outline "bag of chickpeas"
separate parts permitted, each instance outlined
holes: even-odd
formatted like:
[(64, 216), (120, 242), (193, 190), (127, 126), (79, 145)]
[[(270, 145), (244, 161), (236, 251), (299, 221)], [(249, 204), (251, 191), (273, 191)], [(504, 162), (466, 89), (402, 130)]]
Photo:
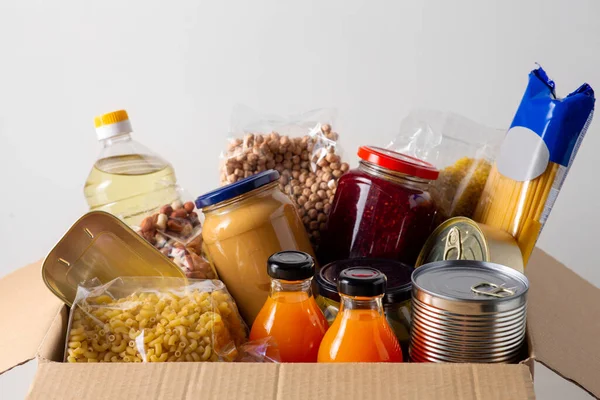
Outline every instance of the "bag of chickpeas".
[(220, 181), (222, 185), (230, 184), (266, 170), (275, 169), (280, 173), (279, 186), (281, 190), (290, 196), (297, 209), (313, 245), (318, 246), (321, 233), (325, 230), (327, 220), (339, 178), (349, 169), (349, 165), (342, 160), (342, 152), (338, 143), (339, 135), (334, 129), (335, 110), (329, 109), (319, 109), (296, 115), (284, 117), (262, 114), (244, 106), (238, 105), (233, 109), (231, 126), (226, 150), (221, 155)]
[(481, 125), (457, 114), (432, 110), (415, 110), (402, 120), (399, 133), (387, 147), (391, 150), (412, 156), (432, 164), (440, 171), (438, 179), (432, 183), (430, 191), (438, 210), (436, 223), (440, 223), (451, 217), (459, 216), (472, 217), (482, 193), (493, 163), (498, 153), (505, 131)]
[(240, 357), (239, 349), (247, 342), (247, 327), (241, 318), (235, 303), (222, 282), (217, 280), (195, 280), (179, 278), (145, 277), (121, 277), (104, 284), (94, 281), (79, 286), (75, 301), (71, 309), (66, 345), (65, 362), (145, 362), (200, 361), (233, 361)]

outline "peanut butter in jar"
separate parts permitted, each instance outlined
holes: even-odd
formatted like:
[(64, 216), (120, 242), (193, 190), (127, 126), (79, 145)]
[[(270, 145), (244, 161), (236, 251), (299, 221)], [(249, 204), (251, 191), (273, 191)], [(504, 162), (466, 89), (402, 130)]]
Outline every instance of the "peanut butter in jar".
[(208, 193), (196, 199), (196, 205), (205, 215), (202, 234), (205, 248), (221, 279), (235, 299), (241, 314), (247, 324), (251, 325), (267, 298), (270, 290), (270, 280), (266, 270), (267, 259), (273, 254), (285, 250), (299, 250), (314, 256), (308, 236), (292, 202), (278, 187), (279, 173), (274, 170), (269, 170)]

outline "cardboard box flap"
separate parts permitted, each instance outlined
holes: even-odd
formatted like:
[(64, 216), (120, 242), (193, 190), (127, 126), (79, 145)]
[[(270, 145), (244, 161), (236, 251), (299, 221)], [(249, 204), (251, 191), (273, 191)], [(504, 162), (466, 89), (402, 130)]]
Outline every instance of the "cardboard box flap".
[[(519, 400), (535, 398), (529, 369), (525, 365), (417, 364), (257, 364), (235, 363), (127, 363), (77, 364), (41, 362), (29, 395), (30, 399), (51, 399), (72, 400), (89, 399), (128, 400), (133, 398), (150, 399), (234, 399), (289, 400), (324, 399), (332, 400), (399, 399), (473, 400), (487, 398)], [(107, 385), (102, 385), (98, 382), (111, 382)]]
[(34, 358), (40, 345), (56, 316), (63, 308), (63, 303), (48, 290), (41, 279), (41, 261), (17, 270), (6, 276), (0, 280), (0, 311), (5, 322), (0, 332), (0, 374), (14, 367), (24, 363)]
[(600, 310), (600, 290), (579, 276), (552, 257), (537, 248), (531, 258), (526, 270), (530, 283), (528, 314), (528, 327), (536, 359), (563, 377), (577, 384), (596, 397), (600, 397)]

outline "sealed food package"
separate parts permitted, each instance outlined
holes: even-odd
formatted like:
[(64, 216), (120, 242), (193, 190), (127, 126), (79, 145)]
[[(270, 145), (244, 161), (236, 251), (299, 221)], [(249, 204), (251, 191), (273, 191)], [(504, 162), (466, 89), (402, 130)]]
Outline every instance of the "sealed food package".
[(280, 357), (283, 362), (316, 362), (319, 346), (328, 327), (328, 323), (318, 306), (312, 293), (311, 286), (312, 280), (315, 273), (315, 261), (309, 254), (298, 251), (283, 251), (274, 254), (268, 259), (266, 268), (271, 281), (271, 292), (252, 325), (249, 336), (251, 340), (258, 340), (270, 337), (277, 341)]
[(201, 218), (195, 208), (194, 201), (183, 201), (190, 198), (184, 190), (177, 188), (178, 199), (168, 204), (163, 205), (155, 212), (142, 219), (140, 225), (134, 228), (137, 232), (178, 266), (180, 267), (187, 277), (195, 279), (217, 279), (218, 277), (213, 267), (209, 262), (204, 254), (203, 247)]
[(538, 67), (530, 73), (528, 85), (512, 123), (503, 141), (497, 161), (492, 169), (474, 217), (479, 222), (502, 229), (511, 234), (517, 240), (526, 264), (556, 199), (592, 119), (595, 100), (594, 91), (588, 84), (584, 84), (563, 99), (556, 97), (555, 85), (542, 68)]
[(196, 204), (205, 216), (202, 235), (207, 252), (220, 277), (238, 303), (241, 314), (247, 323), (251, 325), (268, 297), (271, 287), (271, 283), (265, 267), (271, 255), (284, 250), (299, 250), (313, 255), (311, 245), (301, 220), (290, 198), (279, 189), (279, 173), (274, 170), (268, 170), (204, 194), (196, 199)]
[(240, 316), (235, 303), (227, 291), (223, 283), (217, 280), (189, 280), (181, 278), (130, 277), (118, 278), (103, 285), (87, 284), (79, 287), (71, 312), (66, 344), (65, 361), (70, 362), (154, 362), (177, 361), (233, 361), (239, 356), (238, 349), (247, 340), (247, 328)]
[(433, 182), (437, 179), (439, 172), (433, 165), (410, 156), (373, 146), (361, 146), (357, 153), (360, 159), (358, 168), (354, 168), (340, 178), (339, 185), (333, 202), (328, 224), (319, 249), (319, 261), (323, 264), (343, 259), (364, 257), (394, 259), (413, 266), (421, 248), (434, 228), (436, 213), (436, 206), (429, 191)]
[(411, 334), (409, 348), (411, 362), (456, 363), (515, 363), (523, 359), (523, 347), (526, 338), (527, 296), (529, 289), (529, 282), (525, 275), (506, 266), (481, 261), (463, 260), (433, 262), (416, 269), (412, 276), (412, 285)]
[(286, 118), (261, 114), (242, 106), (237, 106), (233, 112), (232, 124), (227, 149), (221, 156), (222, 160), (220, 181), (223, 185), (230, 184), (263, 171), (274, 169), (280, 173), (279, 188), (291, 197), (302, 219), (305, 228), (309, 234), (312, 244), (316, 247), (326, 226), (327, 219), (340, 176), (349, 169), (348, 164), (342, 161), (338, 141), (339, 135), (331, 128), (335, 112), (329, 109), (321, 109)]
[(455, 114), (431, 110), (414, 110), (402, 121), (399, 133), (387, 148), (403, 154), (409, 155), (430, 163), (440, 170), (439, 178), (431, 184), (430, 193), (438, 208), (438, 224), (454, 216), (472, 217), (482, 192), (494, 160), (496, 156), (504, 134), (502, 130), (487, 127)]
[(174, 169), (171, 164), (153, 151), (136, 141), (130, 120), (126, 110), (118, 110), (95, 117), (94, 121), (96, 132), (101, 149), (84, 186), (84, 193), (91, 211), (98, 210), (108, 212), (119, 217), (130, 226), (136, 225), (140, 223), (145, 214), (154, 212), (163, 204), (177, 199), (177, 181)]

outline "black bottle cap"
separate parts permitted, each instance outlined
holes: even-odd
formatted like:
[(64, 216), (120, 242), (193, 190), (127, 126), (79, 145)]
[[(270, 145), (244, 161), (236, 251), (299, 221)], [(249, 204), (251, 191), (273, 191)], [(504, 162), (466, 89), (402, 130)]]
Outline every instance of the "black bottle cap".
[(315, 270), (315, 264), (313, 259), (309, 254), (298, 251), (281, 251), (270, 256), (267, 262), (267, 270), (268, 274), (271, 278), (292, 281), (298, 281), (307, 279), (313, 277)]
[(373, 268), (383, 273), (387, 278), (385, 295), (383, 299), (383, 304), (397, 304), (411, 299), (411, 292), (412, 286), (411, 275), (415, 268), (395, 260), (371, 258), (353, 258), (355, 259), (338, 260), (321, 267), (319, 271), (315, 274), (315, 279), (318, 286), (320, 295), (337, 302), (340, 301), (337, 284), (340, 272), (346, 269), (358, 267), (365, 268)]
[(379, 271), (373, 268), (363, 267), (354, 267), (343, 270), (340, 274), (338, 280), (338, 290), (340, 294), (351, 296), (372, 297), (383, 295), (385, 292), (387, 279), (385, 275)]

